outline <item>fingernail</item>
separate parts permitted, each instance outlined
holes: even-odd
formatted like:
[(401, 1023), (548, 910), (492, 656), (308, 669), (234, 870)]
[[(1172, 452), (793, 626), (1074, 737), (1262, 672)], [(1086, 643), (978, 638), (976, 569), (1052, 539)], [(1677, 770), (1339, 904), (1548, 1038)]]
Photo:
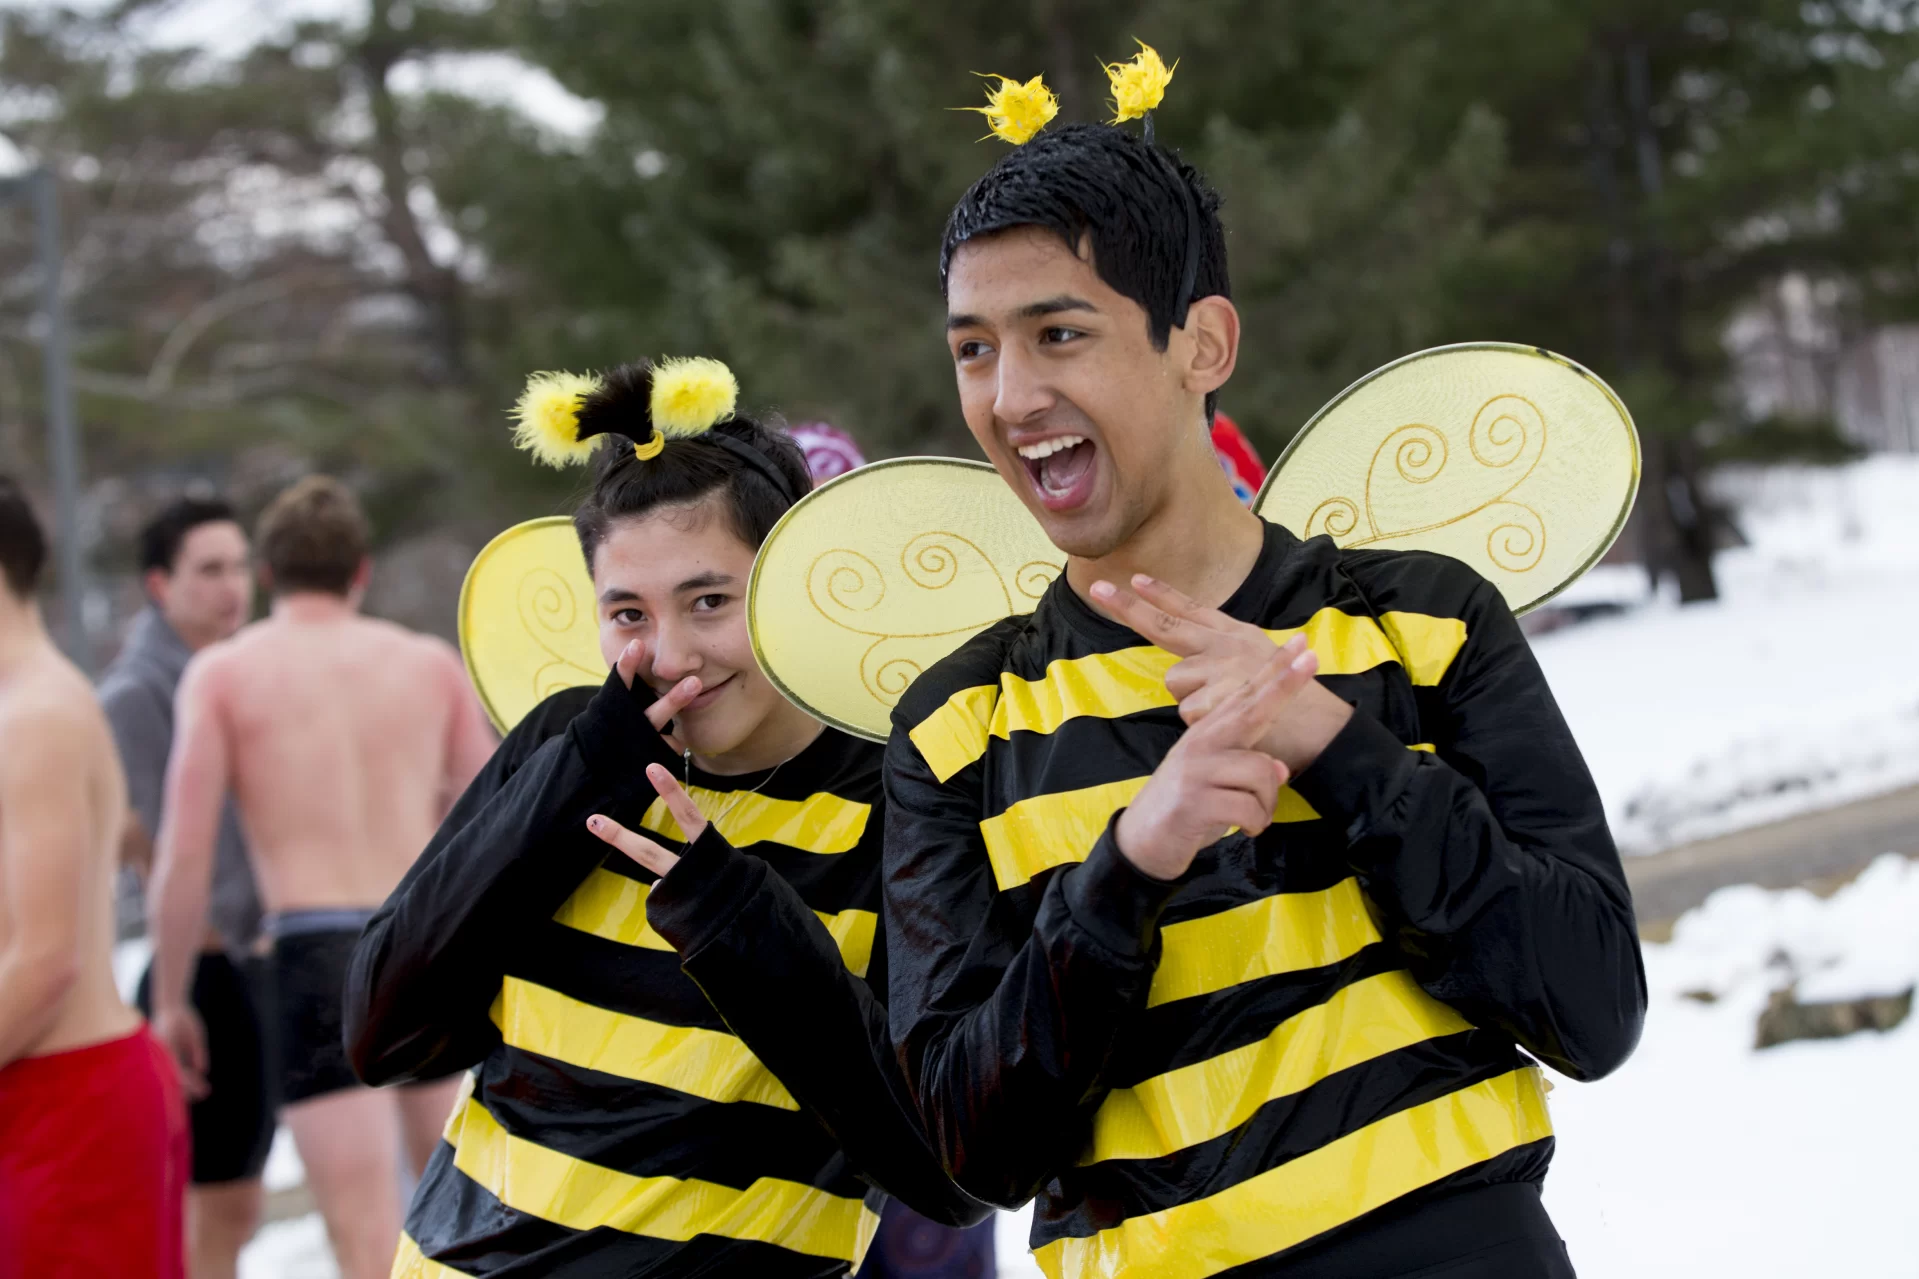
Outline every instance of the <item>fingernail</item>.
[(1150, 588), (1157, 585), (1155, 579), (1148, 575), (1144, 574), (1135, 574), (1132, 578), (1133, 584), (1137, 587)]
[(1102, 580), (1094, 582), (1090, 588), (1090, 593), (1099, 599), (1111, 599), (1116, 593), (1116, 589), (1111, 583)]
[(589, 818), (587, 822), (589, 829), (596, 832), (600, 830), (603, 824), (602, 818), (595, 816)]
[(1306, 669), (1313, 661), (1310, 651), (1302, 653), (1292, 661), (1291, 668), (1296, 671), (1300, 671)]

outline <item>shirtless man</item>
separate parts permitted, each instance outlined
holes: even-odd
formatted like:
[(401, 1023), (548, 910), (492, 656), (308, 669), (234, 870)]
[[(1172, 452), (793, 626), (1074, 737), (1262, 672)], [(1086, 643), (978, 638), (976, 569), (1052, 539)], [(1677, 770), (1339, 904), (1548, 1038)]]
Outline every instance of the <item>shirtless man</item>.
[(111, 962), (114, 931), (112, 887), (126, 810), (126, 788), (108, 726), (86, 679), (50, 642), (32, 595), (47, 554), (44, 536), (17, 483), (0, 475), (0, 792), (0, 1279), (106, 1275), (180, 1279), (185, 1264), (182, 1227), (189, 1137), (183, 1099), (167, 1056), (116, 991)]
[(368, 573), (366, 521), (348, 490), (334, 480), (312, 476), (283, 493), (262, 516), (257, 531), (262, 583), (274, 596), (270, 616), (194, 656), (183, 678), (149, 910), (155, 936), (152, 990), (154, 1028), (179, 1061), (189, 1089), (199, 1086), (206, 1058), (203, 1028), (187, 1000), (188, 976), (204, 929), (221, 795), (231, 790), (245, 826), (272, 946), (284, 1118), (294, 1137), (344, 1279), (370, 1279), (387, 1274), (400, 1229), (399, 1159), (403, 1147), (416, 1175), (434, 1149), (457, 1088), (453, 1079), (378, 1093), (357, 1083), (342, 1048), (341, 1003), (347, 962), (366, 918), (390, 893), (495, 746), (456, 652), (444, 643), (357, 614)]

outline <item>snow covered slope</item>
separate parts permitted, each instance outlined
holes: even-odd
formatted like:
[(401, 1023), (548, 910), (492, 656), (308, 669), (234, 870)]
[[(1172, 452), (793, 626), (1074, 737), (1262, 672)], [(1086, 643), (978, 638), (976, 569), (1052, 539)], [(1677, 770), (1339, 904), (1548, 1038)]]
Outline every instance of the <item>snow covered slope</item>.
[(1752, 544), (1719, 557), (1720, 601), (1686, 606), (1656, 600), (1622, 616), (1595, 621), (1537, 638), (1534, 647), (1595, 776), (1623, 851), (1644, 852), (1919, 782), (1919, 459), (1882, 457), (1835, 469), (1780, 468), (1732, 477), (1726, 486)]

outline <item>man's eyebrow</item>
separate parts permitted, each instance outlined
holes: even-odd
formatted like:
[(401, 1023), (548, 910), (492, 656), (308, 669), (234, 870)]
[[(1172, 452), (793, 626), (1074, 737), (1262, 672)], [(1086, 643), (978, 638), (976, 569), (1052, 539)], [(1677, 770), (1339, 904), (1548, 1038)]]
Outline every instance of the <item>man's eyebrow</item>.
[(736, 579), (731, 575), (715, 571), (708, 571), (688, 578), (680, 582), (675, 589), (676, 595), (698, 590), (706, 590), (717, 587), (733, 585)]
[(1059, 295), (1029, 304), (1021, 308), (1018, 313), (1019, 317), (1025, 319), (1038, 318), (1066, 311), (1080, 310), (1097, 313), (1098, 309), (1089, 301), (1070, 295)]
[(635, 601), (640, 598), (636, 592), (620, 587), (611, 586), (599, 594), (599, 601), (604, 604), (608, 604)]
[[(1030, 303), (1020, 308), (1014, 315), (1020, 319), (1033, 319), (1068, 311), (1085, 311), (1097, 314), (1099, 309), (1089, 301), (1070, 295), (1059, 295)], [(984, 327), (985, 321), (977, 315), (962, 313), (949, 315), (946, 326), (949, 332), (967, 327)]]

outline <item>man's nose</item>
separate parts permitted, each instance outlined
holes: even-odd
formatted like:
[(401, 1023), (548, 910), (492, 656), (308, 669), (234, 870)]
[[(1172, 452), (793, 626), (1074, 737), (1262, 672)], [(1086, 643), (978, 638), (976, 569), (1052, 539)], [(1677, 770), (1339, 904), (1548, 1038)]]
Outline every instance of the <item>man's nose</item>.
[(1011, 344), (1000, 356), (996, 364), (997, 381), (994, 414), (1000, 422), (1015, 425), (1026, 422), (1043, 414), (1053, 406), (1056, 398), (1044, 373), (1043, 367), (1018, 344)]

